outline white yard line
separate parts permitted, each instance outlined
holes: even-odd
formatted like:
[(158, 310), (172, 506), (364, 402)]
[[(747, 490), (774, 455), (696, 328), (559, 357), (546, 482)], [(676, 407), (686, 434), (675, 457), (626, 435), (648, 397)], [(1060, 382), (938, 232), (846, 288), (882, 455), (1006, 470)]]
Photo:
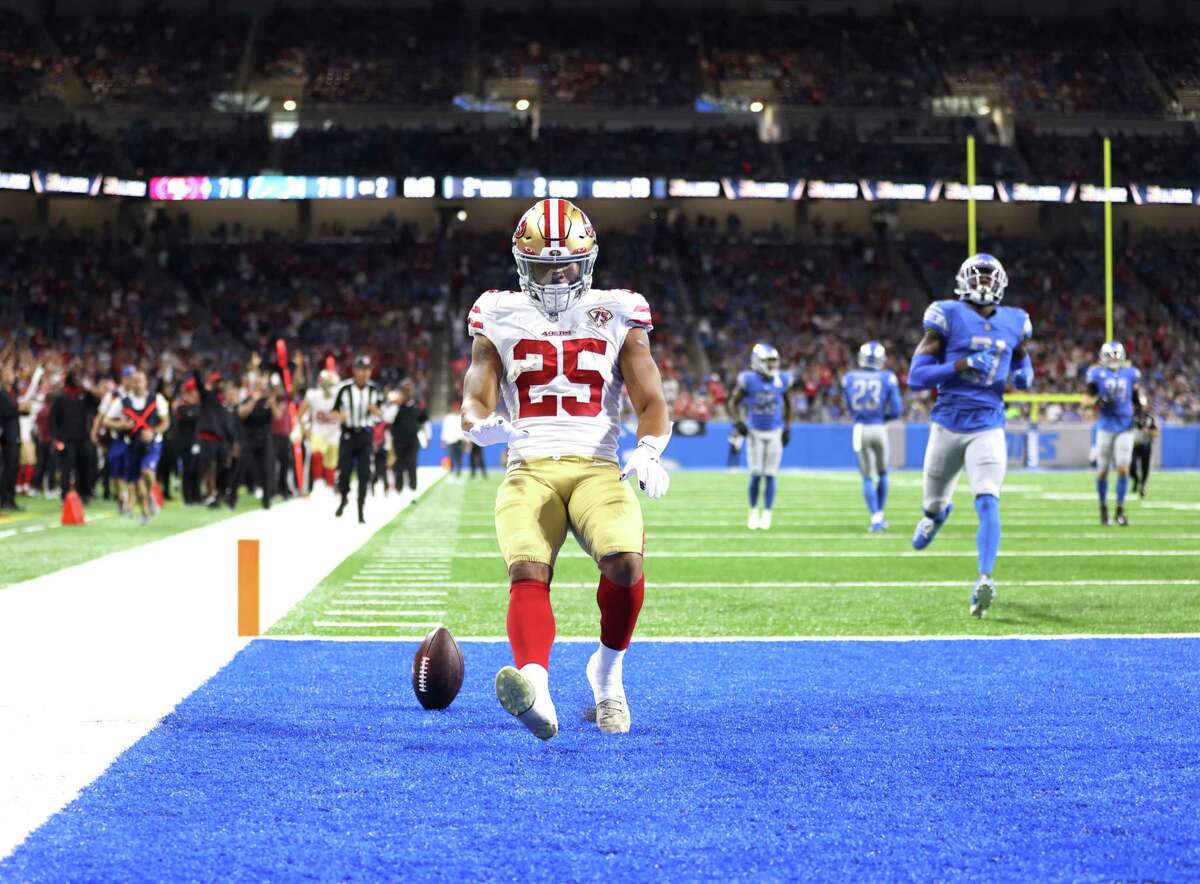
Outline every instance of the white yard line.
[[(411, 497), (376, 498), (366, 504), (367, 525), (332, 516), (330, 495), (319, 492), (314, 497), (248, 513), (104, 557), (0, 590), (0, 693), (0, 858), (8, 854), (34, 829), (66, 804), (185, 698), (226, 664), (248, 641), (237, 637), (237, 540), (256, 537), (261, 543), (261, 627), (265, 630), (400, 511)], [(419, 472), (422, 491), (442, 472), (433, 468)], [(86, 527), (76, 530), (84, 543)]]
[(396, 597), (400, 598), (407, 597), (417, 598), (434, 597), (445, 597), (449, 594), (444, 591), (422, 590), (414, 591), (397, 590), (393, 591), (351, 590), (347, 590), (337, 594), (336, 598), (351, 597)]
[[(950, 587), (961, 588), (970, 582), (961, 580), (953, 581), (936, 580), (922, 581), (819, 581), (683, 582), (658, 581), (649, 576), (647, 583), (648, 589), (753, 589), (776, 588), (792, 589), (829, 588), (926, 588)], [(1200, 587), (1200, 580), (1182, 579), (1157, 580), (1153, 579), (1134, 579), (1124, 580), (1091, 579), (1087, 580), (1048, 580), (998, 581), (999, 588), (1032, 587), (1064, 588), (1071, 587)], [(508, 584), (503, 581), (490, 582), (459, 582), (452, 585), (456, 589), (508, 589)], [(597, 581), (555, 581), (551, 587), (555, 589), (596, 589)]]
[[(376, 629), (381, 628), (417, 628), (432, 629), (442, 625), (441, 621), (414, 622), (408, 621), (372, 621), (368, 622), (354, 621), (314, 620), (314, 626), (322, 628)], [(272, 636), (263, 638), (278, 639), (286, 639), (286, 636)]]
[[(680, 540), (696, 540), (709, 541), (717, 537), (724, 542), (762, 543), (777, 539), (786, 540), (839, 541), (860, 544), (868, 534), (865, 529), (860, 532), (789, 531), (772, 529), (768, 531), (750, 531), (737, 535), (732, 535), (727, 531), (697, 532), (676, 532), (667, 531), (647, 532), (646, 541), (659, 543)], [(1200, 525), (1195, 532), (1158, 532), (1138, 529), (1136, 535), (1136, 540), (1193, 540), (1200, 544)], [(1055, 540), (1095, 539), (1112, 540), (1114, 532), (1110, 529), (1096, 532), (1057, 532), (1053, 535)], [(1046, 540), (1046, 532), (1003, 531), (1003, 541), (1031, 539)], [(460, 539), (468, 541), (495, 541), (495, 533), (466, 533), (460, 535)], [(893, 525), (892, 532), (881, 537), (907, 537), (908, 532)], [(964, 536), (958, 539), (974, 541), (972, 537)]]

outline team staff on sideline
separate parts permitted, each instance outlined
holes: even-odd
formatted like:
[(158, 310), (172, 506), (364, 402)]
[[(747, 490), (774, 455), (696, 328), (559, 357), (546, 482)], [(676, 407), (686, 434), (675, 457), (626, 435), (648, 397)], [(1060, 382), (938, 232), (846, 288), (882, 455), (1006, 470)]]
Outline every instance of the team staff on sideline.
[(90, 429), (100, 401), (91, 390), (80, 384), (74, 373), (67, 375), (62, 388), (52, 401), (50, 419), (52, 441), (59, 454), (61, 496), (65, 498), (71, 489), (77, 491), (85, 504), (91, 500), (94, 479), (95, 451), (90, 441)]
[(21, 411), (15, 391), (16, 373), (14, 367), (6, 362), (0, 366), (0, 510), (19, 510), (15, 497), (17, 474), (20, 467), (20, 419)]
[(426, 405), (417, 394), (414, 382), (409, 378), (400, 383), (395, 416), (390, 426), (395, 462), (394, 469), (395, 487), (398, 492), (403, 489), (406, 476), (410, 490), (415, 492), (417, 485), (417, 460), (420, 447), (420, 434), (422, 426), (429, 420)]
[(248, 475), (253, 475), (254, 485), (262, 491), (262, 508), (269, 509), (271, 499), (275, 493), (276, 466), (272, 430), (272, 422), (278, 420), (284, 409), (267, 375), (261, 371), (253, 376), (250, 390), (237, 409), (242, 426), (242, 434), (238, 473), (230, 492), (231, 505), (236, 505), (238, 489)]
[(1153, 444), (1159, 433), (1158, 425), (1154, 414), (1143, 407), (1135, 413), (1134, 423), (1135, 433), (1131, 467), (1132, 491), (1138, 494), (1140, 498), (1145, 498), (1152, 457)]
[(365, 523), (365, 502), (371, 478), (374, 423), (382, 419), (381, 407), (384, 401), (381, 389), (371, 380), (372, 362), (369, 356), (362, 354), (355, 359), (352, 379), (343, 382), (338, 386), (333, 411), (341, 427), (338, 470), (338, 488), (341, 499), (335, 515), (340, 517), (348, 504), (351, 472), (356, 472), (358, 483), (357, 498), (359, 523)]

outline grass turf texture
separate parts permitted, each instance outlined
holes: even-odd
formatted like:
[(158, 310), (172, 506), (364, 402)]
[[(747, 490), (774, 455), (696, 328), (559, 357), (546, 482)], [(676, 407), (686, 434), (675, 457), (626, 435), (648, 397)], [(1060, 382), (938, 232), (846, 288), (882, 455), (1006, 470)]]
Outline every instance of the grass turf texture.
[(444, 713), (422, 712), (411, 695), (407, 673), (416, 643), (254, 642), (0, 866), (2, 880), (506, 880), (1037, 880), (1184, 880), (1200, 876), (1200, 821), (1193, 804), (1200, 785), (1200, 685), (1193, 676), (1200, 640), (969, 643), (635, 644), (626, 671), (635, 727), (627, 737), (606, 736), (579, 720), (587, 645), (558, 646), (552, 664), (562, 731), (551, 743), (540, 744), (496, 705), (490, 679), (509, 654), (502, 644), (466, 644), (466, 683), (456, 703)]
[[(22, 498), (18, 500), (25, 511), (21, 513), (4, 513), (5, 518), (0, 518), (0, 588), (31, 579), (116, 552), (135, 547), (227, 518), (234, 513), (226, 507), (212, 510), (202, 507), (186, 507), (176, 502), (167, 502), (160, 514), (145, 526), (139, 525), (139, 516), (118, 518), (114, 503), (94, 500), (86, 509), (87, 525), (61, 527), (62, 504), (58, 498)], [(237, 512), (250, 511), (261, 505), (257, 499), (244, 495), (239, 501)], [(15, 534), (2, 536), (7, 530), (15, 530)]]
[[(982, 634), (1168, 633), (1200, 631), (1200, 476), (1193, 472), (1156, 472), (1148, 500), (1128, 499), (1130, 527), (1100, 526), (1092, 473), (1080, 472), (1012, 472), (1001, 502), (1004, 536), (997, 568), (998, 599), (986, 620), (969, 618), (966, 607), (976, 571), (975, 547), (976, 517), (964, 482), (955, 498), (956, 510), (930, 549), (917, 554), (910, 547), (911, 530), (919, 516), (920, 476), (914, 472), (892, 473), (888, 513), (893, 529), (885, 535), (869, 535), (858, 475), (844, 472), (795, 473), (782, 475), (772, 531), (746, 530), (746, 477), (740, 473), (675, 472), (670, 494), (660, 502), (642, 501), (647, 525), (647, 595), (638, 630), (639, 636), (926, 635)], [(322, 581), (321, 585), (272, 629), (273, 634), (417, 636), (430, 619), (443, 622), (458, 636), (503, 636), (508, 586), (494, 535), (492, 504), (499, 477), (457, 485), (443, 482)], [(596, 568), (569, 537), (556, 567), (553, 596), (559, 636), (596, 637), (599, 625), (595, 604)], [(394, 592), (424, 592), (432, 595), (401, 598)]]

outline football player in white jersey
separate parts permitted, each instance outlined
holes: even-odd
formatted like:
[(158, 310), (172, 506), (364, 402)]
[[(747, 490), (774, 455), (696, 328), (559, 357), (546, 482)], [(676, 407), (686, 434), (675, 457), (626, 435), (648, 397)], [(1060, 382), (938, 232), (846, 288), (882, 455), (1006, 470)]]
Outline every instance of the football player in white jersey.
[(311, 486), (315, 486), (318, 477), (323, 478), (327, 486), (332, 487), (336, 484), (336, 471), (340, 434), (340, 425), (333, 411), (336, 389), (340, 379), (335, 371), (327, 369), (320, 372), (317, 386), (307, 391), (298, 415), (301, 425), (306, 428), (311, 464), (310, 470)]
[[(595, 231), (584, 212), (564, 199), (541, 200), (523, 215), (511, 239), (521, 290), (485, 292), (471, 309), (467, 328), (473, 339), (472, 360), (464, 381), (462, 425), (468, 439), (479, 445), (507, 444), (509, 463), (494, 506), (497, 535), (511, 582), (506, 626), (516, 666), (502, 668), (495, 679), (499, 703), (542, 740), (554, 737), (559, 727), (548, 684), (549, 657), (556, 629), (549, 594), (556, 557), (569, 529), (599, 566), (600, 643), (585, 669), (594, 702), (586, 717), (607, 733), (628, 732), (631, 720), (622, 680), (622, 665), (643, 601), (644, 528), (639, 504), (625, 478), (633, 475), (649, 498), (661, 498), (670, 480), (660, 460), (672, 432), (660, 374), (650, 350), (651, 311), (642, 295), (627, 290), (593, 290), (590, 283), (598, 251)], [(624, 386), (636, 413), (638, 444), (622, 468), (618, 464), (619, 414)], [(496, 414), (501, 396), (508, 418)]]

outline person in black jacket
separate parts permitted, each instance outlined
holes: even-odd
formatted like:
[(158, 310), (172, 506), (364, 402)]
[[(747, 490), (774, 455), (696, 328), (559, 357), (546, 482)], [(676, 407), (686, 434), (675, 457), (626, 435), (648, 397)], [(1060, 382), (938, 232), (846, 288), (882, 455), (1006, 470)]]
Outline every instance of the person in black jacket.
[(172, 406), (173, 410), (172, 426), (175, 434), (176, 447), (182, 468), (181, 494), (185, 505), (197, 504), (201, 500), (198, 467), (198, 452), (197, 429), (200, 411), (200, 403), (197, 381), (190, 377), (183, 381), (176, 393)]
[(236, 410), (242, 425), (242, 436), (238, 475), (230, 494), (230, 507), (236, 506), (238, 487), (244, 477), (253, 474), (255, 486), (262, 490), (262, 508), (269, 509), (271, 497), (275, 494), (276, 464), (273, 448), (272, 422), (281, 418), (284, 408), (265, 374), (259, 373), (253, 379), (249, 393)]
[(84, 502), (90, 501), (93, 482), (95, 452), (90, 440), (90, 432), (98, 401), (94, 393), (83, 388), (75, 374), (67, 374), (62, 390), (55, 397), (51, 405), (50, 424), (53, 443), (59, 454), (61, 496), (65, 498), (71, 490), (77, 491)]
[(20, 409), (15, 391), (15, 370), (7, 363), (0, 366), (0, 510), (16, 510), (20, 509), (16, 503), (15, 490), (17, 476), (20, 466)]
[(417, 486), (417, 460), (420, 447), (419, 435), (421, 428), (428, 420), (428, 412), (425, 404), (418, 396), (412, 379), (406, 379), (399, 387), (399, 400), (395, 417), (390, 427), (395, 458), (394, 471), (396, 491), (403, 490), (406, 475), (410, 490), (415, 491)]
[(219, 373), (210, 373), (206, 380), (201, 372), (192, 372), (191, 380), (195, 382), (198, 411), (196, 421), (194, 449), (194, 467), (198, 487), (206, 497), (206, 503), (211, 508), (218, 507), (224, 486), (220, 480), (226, 469), (235, 439), (232, 432), (230, 413), (223, 400), (223, 391), (219, 386), (222, 378)]

